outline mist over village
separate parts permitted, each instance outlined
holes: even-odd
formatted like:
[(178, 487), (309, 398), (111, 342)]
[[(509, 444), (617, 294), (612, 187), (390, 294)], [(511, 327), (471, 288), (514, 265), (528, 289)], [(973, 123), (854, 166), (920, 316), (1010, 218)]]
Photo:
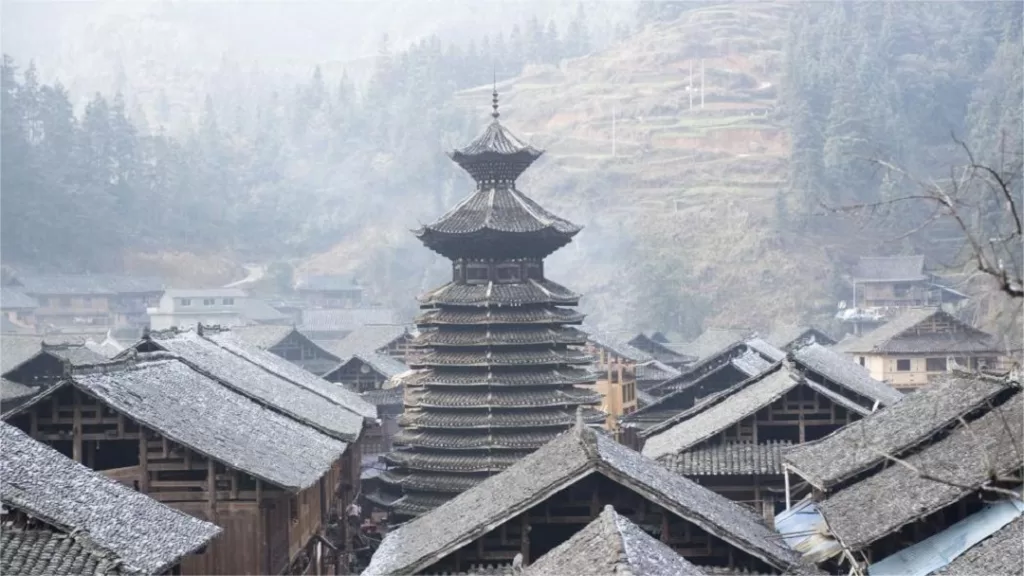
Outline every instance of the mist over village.
[(0, 0), (0, 575), (733, 576), (1014, 576), (1024, 573), (1024, 6), (1014, 1), (745, 2), (725, 0), (509, 1), (393, 0), (203, 2), (197, 0)]

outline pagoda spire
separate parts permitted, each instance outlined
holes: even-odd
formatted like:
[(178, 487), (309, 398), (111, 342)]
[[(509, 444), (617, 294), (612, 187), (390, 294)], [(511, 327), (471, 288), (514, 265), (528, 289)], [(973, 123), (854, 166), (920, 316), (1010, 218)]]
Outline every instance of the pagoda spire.
[(492, 100), (492, 105), (493, 111), (491, 115), (495, 122), (497, 122), (500, 115), (498, 111), (498, 107), (499, 97), (498, 92), (496, 88), (496, 70), (494, 73), (493, 85)]

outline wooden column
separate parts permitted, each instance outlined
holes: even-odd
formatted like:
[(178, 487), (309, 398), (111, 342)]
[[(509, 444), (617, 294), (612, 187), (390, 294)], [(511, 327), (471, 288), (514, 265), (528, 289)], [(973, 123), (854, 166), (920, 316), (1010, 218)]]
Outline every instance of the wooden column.
[(798, 426), (799, 432), (799, 443), (801, 444), (805, 443), (805, 422), (804, 411), (802, 408), (800, 409)]
[(217, 523), (217, 493), (216, 470), (216, 462), (211, 458), (207, 458), (207, 480), (208, 502), (208, 513), (209, 521), (215, 524)]
[(591, 519), (596, 518), (600, 514), (599, 495), (599, 486), (597, 482), (595, 482), (592, 489), (590, 507), (590, 515)]
[(660, 537), (661, 541), (667, 545), (669, 542), (669, 522), (668, 511), (662, 507), (661, 512), (662, 519), (661, 528), (661, 533)]
[(83, 463), (82, 444), (82, 425), (81, 402), (80, 393), (76, 387), (73, 396), (74, 400), (73, 415), (73, 458), (76, 462)]
[(256, 529), (257, 547), (261, 552), (259, 573), (264, 574), (268, 573), (270, 563), (269, 556), (270, 552), (266, 527), (266, 519), (265, 514), (262, 481), (257, 478), (255, 489), (256, 495), (257, 521)]
[(521, 519), (521, 552), (523, 559), (523, 564), (527, 566), (530, 562), (530, 548), (529, 525), (529, 510), (522, 512)]
[(140, 428), (139, 433), (139, 488), (142, 493), (149, 493), (148, 455), (147, 435), (145, 428)]

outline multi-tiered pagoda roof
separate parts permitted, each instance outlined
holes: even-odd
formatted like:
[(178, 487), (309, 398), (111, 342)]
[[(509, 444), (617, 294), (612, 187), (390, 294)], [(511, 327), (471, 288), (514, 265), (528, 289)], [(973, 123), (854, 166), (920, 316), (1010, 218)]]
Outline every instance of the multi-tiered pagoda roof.
[[(405, 409), (395, 441), (397, 448), (384, 458), (390, 468), (380, 476), (383, 488), (370, 498), (390, 508), (399, 517), (417, 516), (503, 470), (574, 425), (578, 407), (598, 404), (600, 395), (578, 385), (594, 383), (588, 366), (593, 360), (581, 350), (587, 336), (572, 326), (581, 324), (584, 316), (574, 310), (580, 295), (544, 277), (544, 258), (571, 241), (582, 228), (547, 211), (516, 188), (515, 181), (543, 152), (520, 141), (500, 123), (495, 91), (493, 119), (483, 134), (470, 144), (449, 154), (476, 182), (476, 191), (432, 224), (425, 225), (414, 233), (426, 246), (452, 261), (452, 281), (420, 297), (422, 312), (416, 321), (421, 333), (413, 343), (420, 350), (408, 361), (414, 372), (404, 375)], [(604, 414), (588, 407), (585, 411), (588, 421), (601, 422)]]

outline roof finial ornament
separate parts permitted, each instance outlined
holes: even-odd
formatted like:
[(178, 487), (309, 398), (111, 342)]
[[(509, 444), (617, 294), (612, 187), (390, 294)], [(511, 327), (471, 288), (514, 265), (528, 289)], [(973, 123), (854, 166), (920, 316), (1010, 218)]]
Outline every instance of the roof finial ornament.
[(498, 93), (496, 87), (496, 70), (495, 68), (493, 79), (492, 106), (493, 110), (492, 114), (492, 118), (496, 121), (500, 115), (498, 111)]

